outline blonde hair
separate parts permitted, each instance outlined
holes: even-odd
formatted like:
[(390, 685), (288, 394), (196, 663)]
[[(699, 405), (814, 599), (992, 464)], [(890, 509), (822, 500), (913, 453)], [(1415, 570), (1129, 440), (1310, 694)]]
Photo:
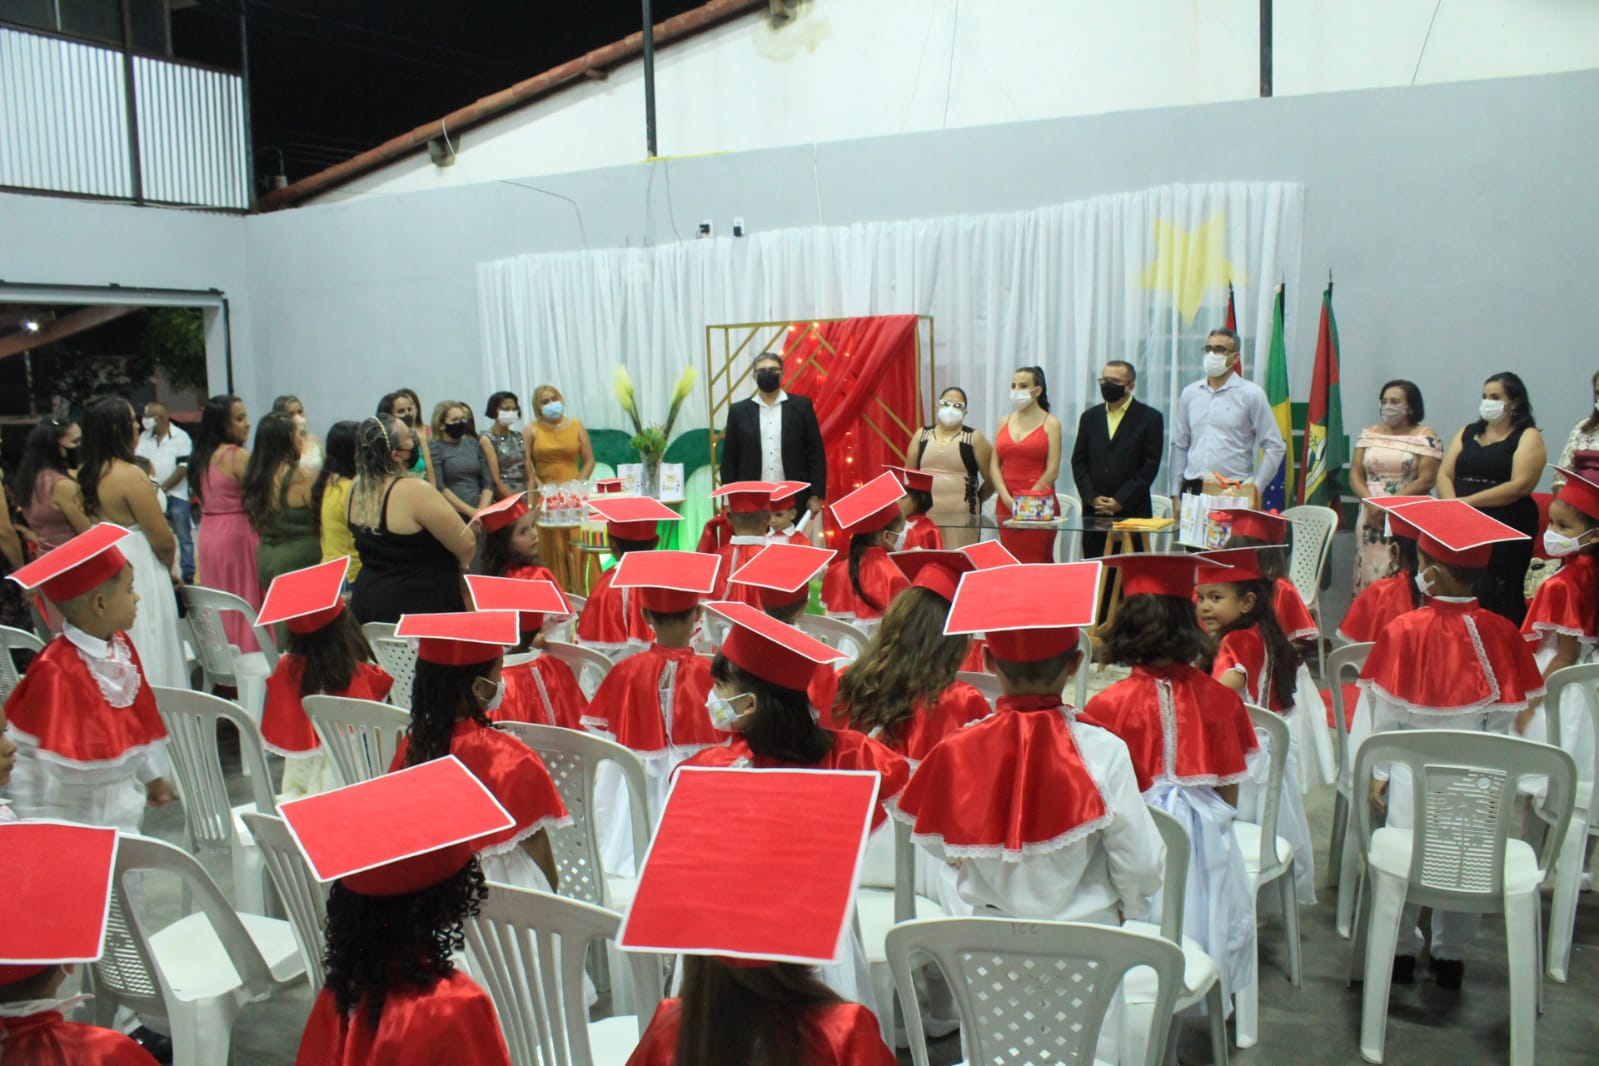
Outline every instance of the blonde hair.
[[(553, 393), (556, 400), (564, 404), (564, 397), (559, 389), (551, 384), (540, 384), (532, 391), (532, 402), (536, 409), (542, 406), (540, 399), (541, 395), (547, 392)], [(538, 414), (537, 409), (534, 414)]]
[(444, 428), (445, 417), (450, 409), (457, 407), (465, 411), (469, 423), (472, 419), (473, 415), (471, 408), (465, 403), (457, 400), (447, 400), (436, 403), (430, 423), (434, 436), (441, 439), (446, 439)]

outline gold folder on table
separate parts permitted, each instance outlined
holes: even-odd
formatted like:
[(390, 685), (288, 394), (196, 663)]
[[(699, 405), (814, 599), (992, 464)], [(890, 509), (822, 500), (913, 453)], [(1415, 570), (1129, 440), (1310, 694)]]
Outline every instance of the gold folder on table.
[(1153, 531), (1165, 529), (1173, 525), (1173, 519), (1169, 517), (1148, 517), (1146, 518), (1132, 518), (1119, 520), (1114, 523), (1112, 529), (1118, 531)]

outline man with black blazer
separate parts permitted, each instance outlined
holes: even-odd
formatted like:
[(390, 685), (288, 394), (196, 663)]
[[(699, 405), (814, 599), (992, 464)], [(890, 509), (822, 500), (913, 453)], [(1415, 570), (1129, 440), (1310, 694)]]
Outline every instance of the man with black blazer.
[[(1114, 359), (1106, 364), (1098, 382), (1103, 403), (1090, 408), (1082, 414), (1072, 455), (1072, 469), (1085, 514), (1116, 518), (1151, 517), (1151, 487), (1158, 473), (1165, 448), (1163, 414), (1133, 398), (1137, 374), (1131, 363)], [(1084, 533), (1084, 558), (1103, 555), (1106, 537), (1104, 533)]]
[(787, 480), (808, 482), (811, 487), (796, 494), (796, 514), (807, 508), (818, 514), (825, 505), (827, 488), (826, 459), (819, 424), (810, 398), (787, 393), (781, 387), (783, 361), (779, 354), (768, 352), (757, 357), (754, 368), (757, 396), (731, 404), (724, 435), (721, 465), (721, 483), (751, 480), (778, 482)]

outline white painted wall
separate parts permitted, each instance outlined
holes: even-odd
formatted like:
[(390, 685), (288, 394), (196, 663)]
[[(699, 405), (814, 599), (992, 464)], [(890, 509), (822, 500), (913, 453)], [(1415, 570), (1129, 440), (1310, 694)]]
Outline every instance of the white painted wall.
[[(663, 157), (738, 151), (1073, 116), (1258, 98), (1259, 0), (808, 0), (795, 21), (775, 31), (761, 14), (749, 15), (656, 53), (659, 152)], [(1274, 81), (1279, 96), (1510, 77), (1599, 67), (1599, 2), (1573, 0), (1277, 0), (1274, 19)], [(638, 61), (612, 71), (606, 81), (587, 82), (461, 134), (460, 153), (453, 167), (435, 168), (424, 149), (324, 195), (338, 199), (587, 170), (640, 161), (645, 155), (642, 66)]]

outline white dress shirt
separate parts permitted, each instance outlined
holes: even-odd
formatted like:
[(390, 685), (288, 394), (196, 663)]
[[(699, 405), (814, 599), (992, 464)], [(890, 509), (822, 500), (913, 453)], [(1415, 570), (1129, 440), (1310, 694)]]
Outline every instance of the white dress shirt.
[[(1186, 386), (1180, 395), (1172, 430), (1170, 474), (1170, 495), (1179, 495), (1183, 480), (1201, 480), (1213, 473), (1237, 480), (1251, 479), (1262, 488), (1275, 476), (1287, 450), (1265, 391), (1235, 373), (1219, 388), (1213, 390), (1205, 379)], [(1261, 453), (1257, 463), (1256, 449)]]
[(786, 392), (780, 390), (775, 401), (768, 404), (758, 393), (755, 398), (759, 415), (761, 454), (761, 480), (773, 483), (786, 481), (781, 450), (782, 426), (782, 404), (788, 400)]
[[(142, 432), (134, 453), (149, 460), (153, 469), (153, 478), (159, 488), (172, 476), (181, 460), (192, 454), (192, 443), (189, 434), (173, 422), (165, 439), (158, 439), (154, 432)], [(167, 490), (169, 497), (186, 501), (190, 497), (186, 478)]]

